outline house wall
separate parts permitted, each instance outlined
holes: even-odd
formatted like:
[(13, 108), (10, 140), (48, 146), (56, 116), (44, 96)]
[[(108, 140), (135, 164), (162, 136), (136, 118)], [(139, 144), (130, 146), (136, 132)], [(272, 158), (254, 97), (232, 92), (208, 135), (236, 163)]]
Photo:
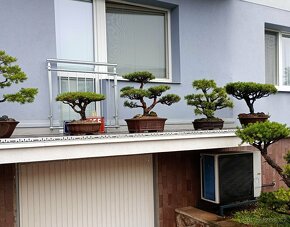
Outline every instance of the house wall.
[(15, 198), (15, 165), (13, 164), (8, 164), (4, 165), (0, 165), (0, 227), (14, 227), (15, 225), (15, 207), (16, 209), (15, 203), (16, 199)]
[[(264, 44), (264, 35), (265, 23), (273, 24), (290, 27), (290, 12), (238, 0), (231, 1), (221, 0), (186, 0), (180, 1), (176, 0), (158, 1), (131, 0), (131, 2), (141, 3), (170, 9), (171, 15), (172, 61), (174, 83), (171, 83), (173, 93), (178, 93), (181, 97), (192, 92), (191, 82), (196, 79), (207, 78), (216, 80), (219, 85), (224, 85), (228, 82), (240, 80), (245, 81), (254, 81), (264, 83), (265, 79)], [(39, 93), (34, 103), (25, 105), (13, 104), (1, 104), (4, 113), (21, 121), (20, 126), (47, 126), (49, 113), (47, 75), (45, 62), (47, 58), (56, 58), (56, 45), (54, 0), (25, 0), (20, 2), (15, 0), (2, 0), (0, 14), (0, 24), (3, 34), (0, 38), (0, 49), (4, 49), (10, 54), (18, 58), (18, 62), (30, 79), (26, 82), (26, 86), (39, 87)], [(271, 114), (271, 120), (279, 121), (290, 124), (290, 118), (285, 115), (289, 94), (280, 92), (279, 94), (257, 102), (256, 111), (263, 111)], [(192, 113), (192, 107), (188, 107), (183, 99), (179, 103), (170, 107), (164, 106), (157, 107), (156, 111), (169, 119), (171, 123), (190, 122), (194, 117)], [(234, 110), (221, 110), (216, 116), (235, 119), (239, 112), (248, 112), (245, 104), (241, 101), (234, 100), (235, 106)], [(128, 108), (123, 108), (122, 99), (119, 103), (120, 120), (130, 117), (139, 111), (132, 111)], [(125, 82), (120, 82), (120, 87), (128, 84)], [(278, 107), (280, 111), (276, 111)]]

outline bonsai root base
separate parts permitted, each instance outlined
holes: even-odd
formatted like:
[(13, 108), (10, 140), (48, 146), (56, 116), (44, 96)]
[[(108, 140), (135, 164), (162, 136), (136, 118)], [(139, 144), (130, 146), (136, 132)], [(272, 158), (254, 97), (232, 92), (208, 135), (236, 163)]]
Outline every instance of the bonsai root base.
[(0, 138), (9, 138), (12, 134), (14, 131), (16, 127), (19, 122), (17, 121), (0, 121)]
[(153, 132), (162, 132), (164, 131), (165, 121), (167, 120), (166, 118), (152, 117), (141, 118), (143, 117), (139, 118), (125, 119), (126, 123), (127, 122), (128, 130), (130, 133), (134, 133)]

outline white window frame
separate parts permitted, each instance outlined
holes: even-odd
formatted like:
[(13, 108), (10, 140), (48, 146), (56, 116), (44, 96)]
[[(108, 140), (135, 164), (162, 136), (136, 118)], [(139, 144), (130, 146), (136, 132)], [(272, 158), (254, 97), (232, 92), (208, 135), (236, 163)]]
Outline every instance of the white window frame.
[(289, 92), (290, 92), (290, 85), (283, 85), (283, 75), (282, 58), (282, 39), (283, 35), (285, 35), (290, 36), (290, 33), (275, 30), (269, 29), (264, 30), (266, 31), (273, 32), (277, 34), (277, 55), (278, 56), (277, 63), (277, 68), (278, 66), (277, 73), (277, 78), (278, 84), (275, 84), (276, 87), (278, 91)]
[[(94, 28), (94, 58), (96, 62), (107, 62), (107, 48), (106, 25), (106, 0), (93, 0), (93, 12), (94, 22), (93, 20)], [(165, 63), (166, 69), (166, 78), (157, 78), (152, 82), (172, 82), (172, 66), (171, 43), (171, 31), (170, 10), (162, 8), (149, 6), (141, 4), (133, 3), (117, 0), (111, 0), (110, 2), (118, 3), (123, 4), (145, 8), (154, 10), (163, 11), (165, 14), (165, 47), (166, 45), (165, 51), (166, 65)], [(125, 80), (120, 76), (118, 76), (118, 80)]]

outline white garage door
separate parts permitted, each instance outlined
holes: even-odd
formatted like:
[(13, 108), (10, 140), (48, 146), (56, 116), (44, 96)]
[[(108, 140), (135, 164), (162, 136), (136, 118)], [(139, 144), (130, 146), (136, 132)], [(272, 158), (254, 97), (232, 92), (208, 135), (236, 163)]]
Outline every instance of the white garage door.
[(141, 155), (139, 156), (115, 157), (105, 158), (77, 160), (23, 164), (19, 165), (19, 193), (20, 215), (20, 226), (23, 227), (154, 227), (153, 178), (152, 155)]

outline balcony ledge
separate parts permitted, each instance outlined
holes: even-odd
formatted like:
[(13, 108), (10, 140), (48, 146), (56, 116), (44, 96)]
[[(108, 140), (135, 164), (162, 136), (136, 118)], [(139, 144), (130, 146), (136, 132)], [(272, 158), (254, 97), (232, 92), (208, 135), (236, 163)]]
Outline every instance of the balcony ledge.
[(235, 136), (235, 129), (227, 129), (225, 130), (189, 131), (152, 133), (124, 134), (107, 134), (97, 135), (75, 136), (52, 136), (34, 137), (18, 138), (0, 139), (0, 164), (10, 163), (33, 162), (72, 159), (100, 157), (156, 153), (182, 151), (235, 147), (239, 145), (242, 140)]

